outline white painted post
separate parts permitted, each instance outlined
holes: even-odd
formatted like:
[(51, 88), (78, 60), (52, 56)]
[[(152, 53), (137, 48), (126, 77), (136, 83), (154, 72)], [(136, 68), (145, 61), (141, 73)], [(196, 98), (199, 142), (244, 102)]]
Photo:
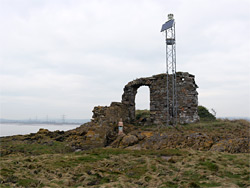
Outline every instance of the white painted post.
[(122, 118), (120, 118), (120, 120), (118, 124), (118, 135), (123, 134), (123, 125)]

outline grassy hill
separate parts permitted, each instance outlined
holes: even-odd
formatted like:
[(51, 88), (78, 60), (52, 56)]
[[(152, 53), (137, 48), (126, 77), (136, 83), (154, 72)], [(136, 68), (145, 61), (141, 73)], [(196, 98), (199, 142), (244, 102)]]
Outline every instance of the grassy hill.
[(1, 187), (73, 187), (154, 187), (225, 187), (245, 187), (249, 186), (249, 154), (233, 154), (192, 150), (187, 150), (169, 149), (157, 151), (149, 150), (138, 151), (118, 149), (96, 149), (88, 151), (58, 154), (24, 155), (13, 155), (1, 157), (1, 176), (0, 174)]
[[(199, 147), (202, 140), (196, 138), (202, 134), (215, 139), (221, 138), (228, 139), (229, 146), (234, 147), (230, 140), (241, 138), (249, 138), (249, 122), (242, 120), (228, 121), (230, 120), (218, 120), (209, 122), (203, 122), (177, 127), (183, 131), (181, 133), (173, 127), (153, 127), (155, 126), (134, 127), (130, 131), (150, 132), (157, 133), (166, 133), (168, 137), (176, 135), (185, 138), (186, 136), (195, 135), (195, 144), (189, 147), (190, 142), (183, 146), (178, 144), (187, 142), (178, 142), (171, 148), (166, 146), (159, 149), (154, 149), (154, 147), (148, 149), (138, 148), (131, 146), (124, 148), (111, 148), (111, 144), (104, 147), (80, 151), (71, 147), (69, 141), (57, 135), (71, 134), (78, 131), (80, 134), (74, 134), (68, 138), (77, 140), (87, 134), (80, 132), (80, 128), (67, 133), (57, 132), (47, 132), (43, 130), (36, 134), (1, 138), (0, 177), (0, 187), (106, 187), (194, 187), (245, 187), (250, 186), (249, 172), (250, 166), (249, 161), (250, 157), (249, 152), (243, 153), (237, 150), (233, 153), (213, 151)], [(153, 142), (153, 140), (145, 140), (148, 142)], [(194, 139), (190, 136), (187, 140)], [(52, 136), (56, 136), (54, 140)]]

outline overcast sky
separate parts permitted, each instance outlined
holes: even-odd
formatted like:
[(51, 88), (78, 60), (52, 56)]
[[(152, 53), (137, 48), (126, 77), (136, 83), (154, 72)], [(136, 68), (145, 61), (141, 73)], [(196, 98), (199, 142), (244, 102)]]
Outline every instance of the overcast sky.
[[(188, 72), (195, 75), (196, 82), (199, 87), (199, 104), (215, 110), (220, 117), (239, 116), (250, 116), (250, 25), (250, 0), (125, 0), (6, 0), (0, 0), (0, 72), (1, 102), (1, 118), (16, 119), (41, 118), (60, 118), (64, 113), (69, 118), (91, 118), (93, 107), (99, 105), (109, 105), (113, 101), (120, 102), (124, 86), (135, 78), (146, 77), (165, 72), (165, 47), (164, 34), (160, 32), (161, 26), (167, 19), (167, 14), (173, 13), (176, 20), (177, 44), (177, 71)], [(149, 90), (146, 86), (138, 90), (136, 98), (137, 108), (149, 108)]]

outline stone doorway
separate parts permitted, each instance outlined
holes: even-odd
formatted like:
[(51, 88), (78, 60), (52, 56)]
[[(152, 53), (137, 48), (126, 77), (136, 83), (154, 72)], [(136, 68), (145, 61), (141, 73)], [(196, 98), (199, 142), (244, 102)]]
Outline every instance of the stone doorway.
[(137, 93), (135, 97), (135, 106), (136, 110), (150, 110), (150, 88), (147, 86), (142, 86), (137, 89)]
[(135, 123), (139, 125), (146, 125), (148, 121), (149, 123), (150, 121), (150, 88), (147, 86), (141, 86), (137, 89), (137, 93), (135, 97)]
[[(138, 89), (142, 86), (147, 86), (149, 88), (150, 92), (150, 97), (149, 98), (151, 102), (151, 80), (146, 78), (140, 78), (142, 79), (137, 79), (133, 81), (128, 83), (124, 88), (124, 92), (122, 98), (122, 103), (128, 106), (129, 116), (130, 114), (130, 119), (131, 123), (135, 122), (135, 103), (135, 99), (137, 92)], [(151, 107), (151, 104), (150, 105)]]

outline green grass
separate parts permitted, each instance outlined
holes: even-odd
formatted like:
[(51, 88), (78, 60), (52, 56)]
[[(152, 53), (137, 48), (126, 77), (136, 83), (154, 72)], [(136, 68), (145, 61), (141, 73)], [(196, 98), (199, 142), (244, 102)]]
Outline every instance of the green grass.
[(229, 178), (241, 178), (241, 175), (239, 174), (235, 174), (229, 171), (225, 171), (224, 173), (224, 177), (225, 176)]
[(151, 168), (153, 172), (156, 172), (157, 168), (156, 165), (151, 165)]
[(167, 186), (165, 187), (177, 188), (178, 186), (179, 185), (171, 181), (167, 181), (167, 182), (162, 183), (166, 186), (162, 186), (164, 187)]
[(89, 155), (91, 156), (85, 156), (77, 158), (77, 162), (95, 162), (102, 159), (103, 158), (99, 158)]
[(100, 156), (96, 155), (92, 156), (94, 155), (84, 155), (86, 156), (81, 156), (66, 158), (68, 159), (63, 158), (51, 164), (52, 166), (59, 167), (73, 167), (78, 165), (82, 163), (91, 163), (96, 162), (100, 160), (103, 160), (105, 157), (101, 155)]
[(144, 166), (135, 166), (132, 168), (130, 168), (126, 169), (126, 176), (130, 178), (132, 178), (139, 179), (143, 174), (144, 176), (147, 171), (146, 165), (142, 165)]
[(83, 154), (98, 155), (108, 156), (111, 155), (120, 155), (130, 153), (130, 151), (122, 149), (116, 148), (112, 149), (114, 148), (97, 148), (99, 149), (95, 149), (84, 151), (76, 152), (75, 154), (81, 155)]
[(100, 182), (100, 184), (109, 183), (110, 182), (110, 178), (108, 177), (103, 177)]
[(180, 156), (185, 155), (189, 152), (182, 150), (178, 149), (174, 149), (156, 150), (127, 150), (116, 148), (107, 148), (109, 149), (104, 148), (100, 148), (98, 149), (94, 149), (86, 151), (77, 152), (74, 154), (79, 155), (81, 155), (86, 154), (98, 157), (99, 158), (108, 158), (109, 156), (116, 155), (121, 155), (128, 154), (132, 155), (136, 157), (145, 156)]
[[(84, 151), (74, 152), (71, 148), (67, 147), (68, 143), (56, 141), (49, 142), (49, 136), (50, 134), (44, 136), (40, 136), (38, 140), (27, 140), (28, 136), (18, 136), (4, 139), (0, 138), (1, 144), (0, 151), (2, 156), (0, 158), (0, 187), (86, 187), (90, 186), (95, 187), (174, 187), (224, 187), (229, 185), (237, 187), (245, 187), (250, 186), (249, 179), (249, 153), (240, 153), (236, 154), (212, 152), (213, 151), (200, 151), (189, 148), (183, 149), (140, 150), (133, 150), (114, 148), (98, 148)], [(217, 120), (210, 122), (201, 122), (182, 126), (183, 133), (178, 132), (172, 127), (151, 127), (146, 129), (160, 133), (182, 136), (186, 136), (193, 133), (200, 133), (217, 138), (226, 138), (231, 135), (234, 138), (240, 138), (248, 136), (246, 128), (250, 123), (243, 120), (230, 121), (226, 120)], [(168, 157), (172, 157), (172, 161), (166, 160)], [(137, 126), (136, 129), (142, 131)], [(176, 147), (182, 146), (177, 144)], [(79, 142), (82, 140), (77, 138)]]
[(37, 187), (39, 185), (39, 181), (32, 179), (21, 179), (20, 180), (19, 179), (17, 183), (19, 186), (28, 187)]
[[(0, 187), (51, 187), (55, 186), (66, 187), (75, 187), (79, 186), (86, 187), (90, 186), (99, 187), (108, 185), (112, 187), (121, 187), (125, 185), (129, 187), (212, 187), (225, 186), (225, 182), (230, 183), (235, 186), (246, 187), (249, 181), (249, 169), (245, 166), (239, 169), (236, 167), (239, 160), (248, 160), (249, 154), (221, 154), (210, 152), (203, 152), (172, 149), (146, 151), (139, 151), (115, 149), (104, 149), (102, 148), (79, 152), (60, 154), (46, 154), (30, 156), (26, 156), (18, 155), (18, 159), (15, 155), (1, 157), (1, 168), (0, 180), (5, 182)], [(222, 166), (219, 161), (214, 162), (219, 156), (223, 159), (229, 158), (233, 160), (227, 166)], [(163, 160), (161, 156), (168, 156), (173, 155), (175, 163), (173, 163)], [(206, 156), (205, 161), (201, 161), (200, 158)], [(238, 169), (237, 172), (232, 169)]]
[(148, 182), (153, 178), (150, 176), (145, 176), (145, 178), (144, 178), (146, 182)]
[(11, 169), (2, 168), (4, 169), (0, 169), (0, 174), (3, 176), (8, 176), (13, 175), (15, 171)]
[(233, 160), (237, 158), (237, 156), (236, 155), (224, 154), (223, 153), (223, 157), (228, 160)]
[(148, 110), (136, 110), (135, 115), (136, 120), (140, 120), (142, 118), (149, 118), (150, 116), (150, 111)]
[(197, 181), (204, 179), (205, 179), (205, 177), (198, 173), (192, 170), (188, 170), (190, 171), (184, 171), (182, 175), (183, 177), (184, 175), (185, 179)]
[(213, 162), (207, 161), (203, 162), (199, 162), (201, 163), (197, 164), (203, 166), (212, 171), (216, 171), (215, 172), (219, 170), (219, 166)]
[[(1, 143), (1, 147), (7, 150), (13, 151), (16, 153), (21, 153), (27, 155), (36, 155), (47, 154), (66, 153), (72, 152), (72, 149), (69, 147), (65, 146), (65, 143), (54, 141), (51, 144), (47, 145), (48, 144), (31, 143), (19, 142), (12, 141), (5, 143)], [(4, 156), (3, 152), (0, 156)]]
[(216, 182), (210, 182), (208, 183), (197, 183), (202, 187), (216, 187), (221, 186), (221, 184)]
[[(240, 187), (246, 187), (247, 185), (246, 184), (241, 182), (242, 181), (237, 181), (235, 182), (237, 186), (238, 185)], [(248, 179), (249, 180), (250, 182), (250, 179)]]

